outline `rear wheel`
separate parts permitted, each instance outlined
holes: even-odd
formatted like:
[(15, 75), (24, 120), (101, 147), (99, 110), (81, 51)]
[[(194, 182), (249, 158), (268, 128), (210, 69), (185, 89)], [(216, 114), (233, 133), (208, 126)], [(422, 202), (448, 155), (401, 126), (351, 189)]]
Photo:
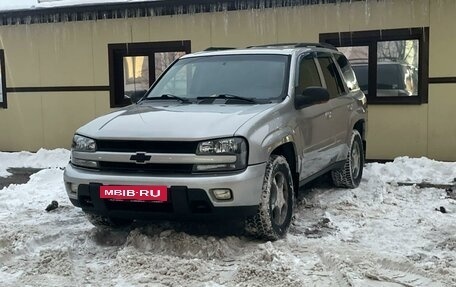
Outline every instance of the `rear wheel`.
[(132, 220), (127, 219), (115, 218), (111, 218), (93, 214), (86, 213), (86, 216), (90, 223), (94, 225), (96, 227), (120, 228), (129, 226), (132, 224)]
[(294, 196), (293, 183), (291, 171), (286, 159), (282, 156), (276, 155), (272, 155), (267, 163), (262, 192), (259, 208), (256, 215), (246, 220), (246, 231), (251, 235), (270, 240), (276, 240), (286, 235), (291, 222), (293, 212)]
[(358, 187), (362, 177), (364, 161), (364, 153), (362, 140), (361, 136), (357, 130), (353, 130), (347, 158), (343, 168), (335, 170), (331, 172), (333, 182), (335, 186), (340, 187), (354, 188)]

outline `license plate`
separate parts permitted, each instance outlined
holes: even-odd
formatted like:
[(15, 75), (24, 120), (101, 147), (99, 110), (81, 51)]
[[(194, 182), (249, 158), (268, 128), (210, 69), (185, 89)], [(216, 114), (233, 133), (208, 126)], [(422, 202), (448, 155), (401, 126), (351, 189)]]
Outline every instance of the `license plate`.
[(168, 190), (167, 186), (146, 186), (140, 185), (142, 186), (100, 186), (100, 198), (103, 199), (119, 200), (148, 201), (153, 201), (164, 202), (168, 201)]

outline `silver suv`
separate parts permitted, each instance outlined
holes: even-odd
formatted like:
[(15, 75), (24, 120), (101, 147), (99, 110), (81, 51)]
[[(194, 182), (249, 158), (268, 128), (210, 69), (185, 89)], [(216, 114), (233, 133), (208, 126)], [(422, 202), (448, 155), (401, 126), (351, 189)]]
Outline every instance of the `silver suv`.
[(78, 129), (73, 139), (71, 161), (64, 171), (65, 186), (71, 202), (82, 209), (94, 225), (120, 226), (136, 220), (177, 219), (222, 219), (237, 218), (245, 221), (246, 231), (255, 236), (273, 240), (285, 236), (292, 219), (295, 199), (300, 187), (319, 176), (330, 172), (335, 186), (353, 188), (359, 185), (363, 172), (367, 114), (366, 97), (358, 86), (355, 75), (345, 56), (332, 47), (320, 44), (284, 44), (236, 49), (212, 50), (187, 55), (174, 62), (136, 103), (96, 119)]

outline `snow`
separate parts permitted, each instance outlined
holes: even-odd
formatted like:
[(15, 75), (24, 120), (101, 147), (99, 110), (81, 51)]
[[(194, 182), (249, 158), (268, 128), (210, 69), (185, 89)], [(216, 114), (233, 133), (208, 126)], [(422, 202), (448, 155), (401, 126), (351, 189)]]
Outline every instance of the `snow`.
[(69, 162), (69, 158), (70, 154), (68, 150), (64, 149), (58, 149), (50, 151), (45, 149), (41, 149), (35, 153), (26, 152), (26, 151), (15, 153), (0, 152), (0, 177), (5, 177), (11, 174), (7, 170), (7, 168), (19, 168), (23, 167), (36, 168), (44, 168), (63, 167)]
[(4, 11), (13, 10), (26, 10), (31, 9), (52, 8), (72, 6), (86, 5), (107, 4), (123, 3), (140, 2), (145, 2), (158, 1), (156, 0), (94, 0), (13, 0), (0, 0), (0, 12)]
[[(246, 237), (237, 229), (226, 224), (154, 223), (117, 231), (97, 229), (88, 223), (80, 209), (73, 207), (67, 198), (62, 181), (63, 167), (68, 160), (68, 150), (40, 151), (36, 153), (0, 153), (0, 167), (3, 171), (9, 166), (48, 167), (31, 176), (27, 184), (11, 185), (0, 190), (0, 286), (283, 286), (357, 286), (361, 287), (426, 286), (456, 286), (456, 200), (449, 197), (444, 189), (399, 186), (397, 182), (429, 182), (452, 185), (456, 176), (456, 163), (439, 162), (424, 158), (401, 157), (392, 162), (384, 164), (375, 163), (367, 164), (360, 187), (352, 190), (334, 188), (322, 180), (311, 187), (297, 204), (295, 218), (286, 238), (273, 242), (262, 242)], [(50, 212), (43, 211), (52, 200), (59, 201), (59, 208)], [(436, 212), (442, 205), (448, 213)]]

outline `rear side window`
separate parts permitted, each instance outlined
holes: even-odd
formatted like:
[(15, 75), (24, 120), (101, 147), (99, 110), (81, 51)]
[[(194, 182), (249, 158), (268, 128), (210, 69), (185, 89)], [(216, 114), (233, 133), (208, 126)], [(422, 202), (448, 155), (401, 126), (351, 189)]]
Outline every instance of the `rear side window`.
[(348, 89), (351, 91), (359, 89), (358, 83), (354, 72), (349, 62), (345, 56), (340, 54), (334, 54), (334, 56), (342, 72), (344, 78), (346, 82)]
[(313, 86), (322, 86), (321, 81), (314, 58), (311, 56), (305, 56), (300, 62), (299, 67), (298, 84), (296, 90), (296, 94), (302, 94), (303, 90), (308, 87)]
[(328, 91), (330, 95), (330, 98), (334, 98), (340, 96), (344, 92), (344, 88), (338, 71), (335, 64), (330, 57), (325, 55), (318, 58), (326, 84)]

